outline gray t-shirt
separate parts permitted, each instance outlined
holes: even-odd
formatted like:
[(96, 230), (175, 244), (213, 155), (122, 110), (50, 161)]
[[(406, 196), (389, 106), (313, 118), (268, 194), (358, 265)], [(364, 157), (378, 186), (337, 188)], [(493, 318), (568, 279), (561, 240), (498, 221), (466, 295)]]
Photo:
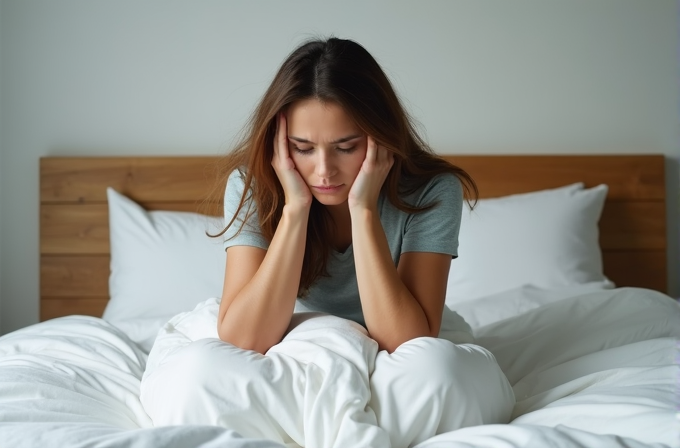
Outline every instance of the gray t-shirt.
[[(423, 212), (408, 214), (394, 207), (387, 198), (381, 195), (378, 204), (381, 222), (386, 235), (393, 261), (397, 267), (402, 252), (430, 252), (447, 254), (457, 258), (458, 239), (463, 203), (462, 185), (454, 174), (441, 174), (432, 179), (416, 192), (403, 198), (406, 202), (417, 207), (437, 203), (435, 207)], [(327, 267), (330, 277), (320, 277), (310, 288), (304, 299), (298, 299), (295, 311), (320, 311), (355, 321), (365, 326), (355, 272), (353, 247), (351, 244), (343, 253), (332, 251)], [(241, 245), (258, 247), (266, 250), (270, 243), (261, 235), (257, 213), (253, 214), (238, 235), (234, 237), (243, 222), (246, 210), (242, 210), (238, 218), (224, 235), (224, 248)], [(225, 218), (228, 223), (234, 215), (241, 198), (244, 187), (242, 175), (238, 171), (234, 171), (229, 178), (225, 193), (224, 204)]]

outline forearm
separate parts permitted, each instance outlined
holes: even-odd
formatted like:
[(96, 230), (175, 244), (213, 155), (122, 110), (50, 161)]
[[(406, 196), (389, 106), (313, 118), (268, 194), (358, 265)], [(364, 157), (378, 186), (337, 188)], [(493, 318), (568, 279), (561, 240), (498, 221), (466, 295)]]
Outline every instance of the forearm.
[(371, 337), (378, 342), (380, 349), (385, 349), (391, 352), (404, 342), (420, 336), (431, 336), (432, 332), (424, 310), (401, 280), (392, 259), (386, 237), (377, 211), (364, 209), (352, 213), (352, 234), (358, 286), (365, 321)]
[(233, 297), (218, 327), (220, 338), (239, 347), (253, 350), (263, 353), (281, 340), (289, 324), (293, 313), (298, 291), (304, 254), (309, 210), (293, 209), (284, 207), (281, 219), (264, 258), (257, 271), (250, 281)]

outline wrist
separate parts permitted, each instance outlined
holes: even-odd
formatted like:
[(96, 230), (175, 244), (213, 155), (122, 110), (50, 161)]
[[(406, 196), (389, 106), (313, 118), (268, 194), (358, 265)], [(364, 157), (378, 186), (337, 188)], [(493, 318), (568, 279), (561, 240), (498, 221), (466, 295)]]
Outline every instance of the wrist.
[(298, 219), (307, 219), (311, 208), (311, 204), (299, 203), (286, 203), (283, 208), (282, 213), (282, 219), (285, 217), (289, 219), (297, 220)]
[(370, 225), (376, 217), (379, 219), (379, 214), (376, 207), (372, 208), (363, 206), (356, 206), (350, 208), (350, 216), (353, 227), (356, 226)]
[(368, 214), (378, 214), (378, 205), (376, 200), (369, 205), (365, 203), (359, 202), (353, 203), (353, 204), (348, 201), (348, 205), (349, 211), (351, 216), (355, 215), (358, 216)]

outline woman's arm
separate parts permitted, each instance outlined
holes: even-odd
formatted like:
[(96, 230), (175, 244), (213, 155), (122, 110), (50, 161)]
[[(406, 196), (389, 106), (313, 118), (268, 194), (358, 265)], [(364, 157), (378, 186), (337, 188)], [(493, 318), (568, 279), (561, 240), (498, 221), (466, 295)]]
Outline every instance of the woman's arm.
[(375, 141), (369, 136), (366, 159), (352, 187), (348, 201), (351, 215), (353, 244), (358, 286), (365, 321), (370, 334), (378, 343), (380, 348), (391, 352), (404, 342), (417, 337), (438, 335), (441, 323), (448, 275), (451, 259), (450, 255), (426, 252), (411, 252), (402, 254), (398, 268), (394, 265), (377, 207), (377, 201), (381, 187), (393, 163), (393, 158), (387, 150), (378, 147)]
[(234, 246), (227, 249), (227, 260), (222, 300), (219, 311), (218, 332), (220, 339), (242, 348), (253, 350), (263, 353), (281, 340), (290, 322), (298, 292), (306, 238), (308, 211), (302, 210), (294, 210), (284, 207), (282, 217), (268, 250), (246, 246)]
[(441, 323), (451, 256), (447, 254), (420, 252), (405, 253), (401, 255), (398, 268), (394, 266), (385, 234), (377, 212), (365, 210), (360, 216), (352, 215), (352, 225), (354, 252), (358, 286), (364, 317), (370, 336), (378, 342), (380, 348), (392, 353), (400, 344), (417, 337), (438, 335)]
[(264, 353), (281, 340), (290, 322), (298, 292), (306, 241), (307, 224), (312, 200), (311, 193), (297, 171), (289, 156), (285, 117), (280, 113), (276, 134), (272, 164), (283, 187), (286, 197), (281, 218), (267, 250), (246, 246), (233, 246), (228, 249), (223, 292), (218, 321), (218, 336), (223, 340), (239, 347)]

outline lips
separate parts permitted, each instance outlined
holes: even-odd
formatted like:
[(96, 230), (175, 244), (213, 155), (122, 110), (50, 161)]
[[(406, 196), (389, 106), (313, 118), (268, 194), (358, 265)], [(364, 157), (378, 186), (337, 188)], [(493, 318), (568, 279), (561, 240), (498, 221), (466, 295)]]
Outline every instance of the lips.
[(338, 185), (334, 185), (328, 186), (320, 185), (322, 186), (314, 186), (313, 188), (318, 191), (328, 193), (337, 191), (344, 185), (342, 184)]

